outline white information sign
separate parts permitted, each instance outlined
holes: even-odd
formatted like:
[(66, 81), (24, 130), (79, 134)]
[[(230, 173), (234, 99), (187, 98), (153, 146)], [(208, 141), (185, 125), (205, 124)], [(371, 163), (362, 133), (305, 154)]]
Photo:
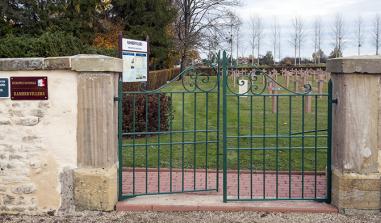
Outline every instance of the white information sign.
[(148, 61), (147, 42), (128, 39), (122, 39), (122, 48), (123, 70), (123, 82), (146, 82), (148, 73)]
[(141, 41), (129, 39), (123, 39), (122, 42), (122, 50), (125, 51), (142, 52), (147, 52), (147, 42), (145, 41)]

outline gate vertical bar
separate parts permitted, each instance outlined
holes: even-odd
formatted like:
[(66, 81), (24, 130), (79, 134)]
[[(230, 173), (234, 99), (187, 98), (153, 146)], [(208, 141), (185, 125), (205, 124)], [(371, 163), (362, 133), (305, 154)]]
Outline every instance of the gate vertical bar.
[(288, 119), (289, 125), (289, 133), (288, 153), (288, 165), (289, 183), (289, 197), (291, 200), (292, 194), (292, 183), (291, 166), (291, 160), (292, 154), (291, 156), (292, 146), (292, 135), (291, 137), (292, 129), (292, 115), (293, 111), (292, 106), (292, 96), (289, 96), (289, 121)]
[[(123, 113), (122, 101), (123, 103), (123, 83), (122, 81), (123, 77), (123, 73), (120, 73), (118, 83), (118, 162), (119, 160), (118, 167), (118, 200), (122, 200), (123, 196), (123, 188), (122, 190), (123, 182), (123, 172), (122, 174), (123, 168), (123, 163), (122, 158), (123, 160), (122, 151), (123, 147), (122, 143), (123, 139), (122, 133), (123, 129), (122, 127), (123, 119), (122, 113)], [(119, 31), (118, 38), (118, 48), (119, 58), (123, 58), (123, 49), (122, 45), (123, 39), (123, 33)]]
[[(133, 138), (133, 147), (132, 152), (133, 152), (132, 156), (133, 176), (133, 182), (132, 180), (133, 188), (133, 195), (135, 195), (135, 183), (136, 185), (135, 176), (136, 178), (135, 174), (136, 168), (135, 170), (136, 162), (135, 164), (136, 154), (136, 148), (135, 144), (136, 138), (135, 140), (136, 136), (134, 133)], [(134, 93), (133, 98), (133, 105), (132, 109), (133, 123), (133, 132), (137, 131), (136, 130), (136, 96)]]
[(197, 149), (196, 145), (197, 141), (197, 105), (197, 95), (198, 94), (194, 93), (194, 115), (193, 119), (194, 123), (193, 124), (194, 128), (193, 133), (193, 167), (194, 165), (193, 172), (193, 189), (196, 190), (196, 176), (197, 160), (196, 153)]
[(314, 124), (315, 131), (314, 142), (314, 197), (316, 200), (317, 196), (317, 144), (318, 146), (317, 140), (318, 136), (317, 138), (318, 124), (317, 125), (318, 120), (318, 97), (316, 96), (314, 97), (315, 101), (315, 105)]
[(221, 69), (220, 62), (220, 50), (218, 53), (217, 60), (218, 58), (217, 65), (217, 109), (217, 149), (216, 154), (217, 152), (216, 163), (217, 161), (216, 168), (217, 169), (216, 176), (216, 190), (218, 193), (219, 189), (219, 171), (220, 153), (220, 67)]
[[(149, 179), (148, 172), (148, 164), (149, 160), (148, 155), (148, 136), (149, 135), (145, 134), (145, 162), (146, 160), (145, 167), (145, 175), (146, 181), (145, 190), (147, 194), (148, 192), (148, 182), (149, 184), (148, 177)], [(149, 123), (148, 114), (149, 110), (148, 109), (148, 96), (146, 93), (145, 98), (145, 131), (148, 132), (148, 121)]]
[(240, 96), (237, 96), (237, 198), (240, 199)]
[(173, 181), (173, 169), (172, 171), (173, 165), (173, 133), (172, 135), (173, 127), (173, 93), (170, 93), (171, 102), (170, 107), (170, 191), (172, 194), (172, 188), (173, 184), (172, 179)]
[(158, 193), (160, 193), (160, 169), (161, 159), (160, 155), (161, 143), (160, 139), (161, 123), (161, 95), (159, 94), (157, 94), (158, 98), (158, 126), (157, 143), (157, 152), (158, 160), (157, 165), (158, 163), (157, 170), (158, 171), (157, 173), (158, 185), (157, 190), (158, 188)]
[(332, 175), (331, 165), (332, 139), (332, 102), (333, 104), (332, 95), (332, 86), (333, 88), (332, 80), (329, 80), (328, 87), (328, 138), (327, 142), (328, 146), (327, 157), (327, 177), (326, 175), (327, 181), (327, 203), (331, 203), (331, 189), (332, 183), (331, 179)]
[(227, 64), (226, 51), (224, 51), (223, 54), (223, 202), (227, 203), (227, 119), (226, 115), (227, 111), (226, 112), (227, 106)]
[(205, 143), (205, 177), (205, 190), (209, 189), (208, 188), (208, 144), (209, 138), (208, 131), (208, 112), (209, 114), (208, 107), (208, 92), (206, 92), (205, 96), (206, 112), (205, 116), (206, 124), (205, 122), (206, 127), (205, 138), (206, 138)]
[(118, 187), (119, 185), (118, 192), (118, 200), (122, 200), (123, 191), (122, 186), (123, 186), (122, 175), (123, 168), (122, 143), (122, 127), (123, 119), (122, 112), (123, 114), (122, 107), (122, 103), (123, 99), (122, 88), (123, 87), (121, 78), (120, 76), (120, 80), (118, 82), (118, 158), (119, 162), (118, 181)]

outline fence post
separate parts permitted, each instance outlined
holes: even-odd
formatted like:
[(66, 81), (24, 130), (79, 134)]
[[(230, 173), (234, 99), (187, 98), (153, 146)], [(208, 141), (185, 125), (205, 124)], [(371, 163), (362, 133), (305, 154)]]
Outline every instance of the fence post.
[(327, 70), (332, 73), (331, 76), (333, 84), (332, 129), (332, 202), (341, 212), (345, 213), (370, 211), (375, 212), (379, 212), (381, 207), (381, 153), (380, 149), (381, 139), (381, 89), (380, 85), (381, 73), (381, 56), (360, 56), (356, 57), (340, 58), (329, 60), (327, 64)]

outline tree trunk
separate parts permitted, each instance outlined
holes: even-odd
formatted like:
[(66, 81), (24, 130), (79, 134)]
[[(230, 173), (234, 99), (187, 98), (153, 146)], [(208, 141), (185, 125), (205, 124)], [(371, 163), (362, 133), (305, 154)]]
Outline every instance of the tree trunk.
[(259, 67), (260, 63), (260, 44), (258, 39), (258, 41), (257, 56), (257, 64)]
[(182, 52), (181, 59), (180, 68), (180, 72), (182, 72), (186, 67), (186, 61), (187, 59), (186, 50), (185, 48)]

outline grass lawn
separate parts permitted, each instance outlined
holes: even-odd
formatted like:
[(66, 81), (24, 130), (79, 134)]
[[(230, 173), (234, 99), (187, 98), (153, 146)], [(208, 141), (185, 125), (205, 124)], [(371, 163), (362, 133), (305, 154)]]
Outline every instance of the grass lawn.
[[(327, 96), (311, 96), (311, 112), (307, 113), (304, 109), (305, 96), (290, 95), (286, 90), (277, 91), (278, 97), (271, 97), (266, 90), (263, 95), (251, 96), (238, 96), (230, 93), (238, 91), (238, 85), (229, 80), (230, 91), (228, 91), (226, 117), (227, 133), (227, 163), (228, 169), (241, 169), (293, 171), (303, 170), (308, 171), (325, 171), (327, 155), (327, 111), (328, 107)], [(185, 91), (181, 81), (175, 81), (161, 90), (173, 98), (171, 110), (173, 117), (170, 121), (170, 130), (137, 137), (123, 138), (123, 166), (173, 168), (217, 168), (217, 162), (222, 170), (223, 134), (223, 115), (222, 106), (223, 96), (222, 81), (220, 92), (220, 109), (218, 109), (218, 97), (217, 88), (207, 93), (203, 92), (196, 93)], [(201, 89), (212, 89), (217, 83), (216, 77), (211, 77), (208, 82), (199, 82)], [(187, 76), (184, 80), (188, 88), (195, 87), (190, 85), (191, 79)], [(272, 104), (276, 101), (278, 105), (273, 113)], [(313, 93), (316, 93), (316, 82), (313, 82)], [(277, 80), (283, 85), (285, 81), (281, 77)], [(324, 83), (324, 92), (327, 92), (327, 83)], [(262, 87), (262, 82), (260, 78), (257, 84)], [(218, 129), (218, 110), (219, 112), (219, 132)], [(293, 89), (293, 83), (289, 88)]]

